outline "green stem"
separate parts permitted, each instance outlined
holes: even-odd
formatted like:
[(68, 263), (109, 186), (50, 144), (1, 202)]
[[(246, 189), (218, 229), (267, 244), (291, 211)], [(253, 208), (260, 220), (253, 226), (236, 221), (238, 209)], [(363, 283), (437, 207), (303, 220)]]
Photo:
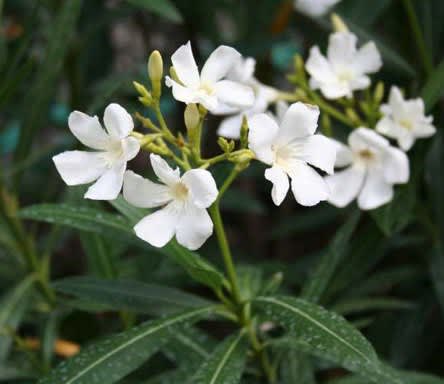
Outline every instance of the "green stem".
[(428, 53), (422, 32), (417, 18), (416, 13), (411, 0), (403, 0), (404, 7), (407, 14), (407, 17), (419, 52), (422, 62), (426, 74), (430, 74), (433, 70), (433, 64), (432, 59)]
[(225, 266), (226, 271), (230, 282), (233, 298), (236, 304), (241, 304), (241, 298), (237, 275), (234, 265), (231, 252), (226, 235), (223, 223), (220, 212), (219, 204), (219, 200), (215, 200), (217, 201), (209, 208), (209, 212), (212, 218), (215, 230), (219, 245), (223, 258)]

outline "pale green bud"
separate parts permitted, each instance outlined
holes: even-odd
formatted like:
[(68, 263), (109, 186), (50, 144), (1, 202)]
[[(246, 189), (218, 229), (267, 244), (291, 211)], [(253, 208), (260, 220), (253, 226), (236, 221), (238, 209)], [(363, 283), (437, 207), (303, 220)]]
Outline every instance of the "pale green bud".
[(380, 104), (384, 96), (385, 91), (383, 82), (378, 82), (375, 88), (374, 93), (374, 100), (376, 104)]
[(163, 61), (160, 52), (156, 50), (151, 53), (148, 62), (148, 72), (151, 82), (152, 86), (152, 90), (154, 98), (158, 99), (161, 94), (161, 82), (163, 75)]
[(184, 114), (184, 119), (185, 125), (189, 133), (195, 129), (198, 125), (200, 122), (200, 114), (198, 108), (196, 104), (188, 104), (185, 109)]
[(331, 21), (335, 32), (348, 32), (349, 30), (347, 26), (340, 16), (335, 13), (332, 13), (331, 16)]

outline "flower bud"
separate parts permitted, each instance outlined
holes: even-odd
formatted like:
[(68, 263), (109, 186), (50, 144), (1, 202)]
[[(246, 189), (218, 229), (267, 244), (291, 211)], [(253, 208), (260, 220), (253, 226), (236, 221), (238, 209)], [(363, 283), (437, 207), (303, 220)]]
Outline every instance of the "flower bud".
[(335, 13), (332, 13), (331, 16), (331, 21), (335, 32), (348, 32), (349, 30), (347, 26), (340, 16)]
[(379, 105), (383, 99), (385, 90), (384, 89), (384, 83), (380, 81), (377, 84), (374, 91), (374, 99), (375, 103)]
[(161, 82), (163, 75), (163, 61), (160, 52), (156, 50), (151, 53), (148, 62), (148, 73), (151, 81), (153, 94), (154, 98), (159, 98), (161, 93)]
[(200, 122), (200, 114), (198, 108), (196, 104), (188, 104), (185, 109), (184, 114), (184, 120), (186, 128), (189, 133), (192, 131), (197, 127)]

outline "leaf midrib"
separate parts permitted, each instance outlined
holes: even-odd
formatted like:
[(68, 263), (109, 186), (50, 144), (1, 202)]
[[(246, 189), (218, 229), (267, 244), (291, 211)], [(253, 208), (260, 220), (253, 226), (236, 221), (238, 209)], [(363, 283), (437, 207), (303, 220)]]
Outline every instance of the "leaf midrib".
[(87, 373), (92, 369), (106, 360), (111, 356), (141, 339), (151, 334), (159, 331), (163, 328), (169, 327), (176, 322), (182, 321), (189, 317), (192, 317), (202, 312), (202, 313), (206, 312), (210, 310), (210, 308), (206, 307), (182, 315), (158, 325), (157, 327), (151, 328), (145, 332), (130, 340), (120, 345), (91, 364), (81, 371), (74, 377), (66, 382), (65, 384), (71, 384), (81, 377)]

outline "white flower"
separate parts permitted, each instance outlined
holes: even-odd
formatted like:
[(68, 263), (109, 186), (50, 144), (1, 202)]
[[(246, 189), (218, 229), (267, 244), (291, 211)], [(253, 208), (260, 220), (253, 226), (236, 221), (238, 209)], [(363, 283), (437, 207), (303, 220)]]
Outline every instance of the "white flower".
[(318, 17), (326, 14), (329, 10), (331, 8), (341, 0), (295, 0), (294, 5), (297, 10), (303, 13), (313, 17)]
[(169, 77), (166, 77), (166, 83), (168, 87), (172, 87), (174, 98), (187, 104), (192, 103), (197, 103), (201, 104), (213, 114), (222, 106), (227, 105), (231, 107), (240, 107), (245, 108), (251, 106), (254, 101), (254, 94), (251, 88), (233, 81), (225, 79), (227, 75), (237, 61), (241, 56), (235, 49), (227, 46), (220, 46), (209, 56), (200, 73), (194, 59), (190, 42), (180, 47), (171, 57), (172, 63), (178, 78), (182, 84), (180, 84)]
[(393, 85), (390, 92), (388, 104), (383, 104), (380, 109), (384, 116), (377, 124), (376, 129), (379, 133), (391, 138), (397, 139), (399, 145), (404, 151), (408, 151), (412, 146), (416, 138), (424, 138), (429, 137), (436, 133), (436, 129), (432, 124), (433, 120), (433, 116), (425, 116), (424, 109), (424, 101), (420, 98), (409, 100), (405, 100), (399, 88)]
[(254, 115), (266, 111), (269, 105), (277, 99), (278, 93), (274, 88), (265, 85), (261, 83), (254, 77), (255, 61), (252, 57), (239, 59), (227, 76), (229, 80), (241, 83), (252, 88), (254, 92), (255, 99), (253, 105), (245, 109), (233, 108), (223, 108), (218, 110), (218, 114), (224, 115), (231, 114), (233, 115), (222, 120), (218, 128), (217, 135), (237, 140), (240, 136), (240, 130), (244, 116), (248, 119)]
[(348, 142), (348, 147), (337, 141), (338, 149), (336, 163), (336, 167), (348, 167), (343, 170), (325, 178), (331, 192), (329, 202), (338, 207), (344, 207), (357, 197), (358, 206), (364, 210), (374, 209), (392, 200), (393, 196), (393, 185), (407, 182), (409, 178), (409, 163), (408, 158), (404, 152), (390, 145), (387, 140), (369, 128), (358, 128), (349, 135)]
[(306, 65), (306, 69), (311, 76), (310, 81), (310, 87), (313, 89), (320, 89), (323, 95), (328, 99), (335, 99), (343, 97), (352, 97), (353, 91), (365, 89), (369, 87), (370, 83), (370, 79), (367, 74), (378, 72), (382, 65), (381, 57), (377, 48), (373, 42), (368, 42), (357, 51), (357, 37), (353, 34), (349, 32), (337, 32), (330, 35), (327, 53), (327, 58), (321, 54), (318, 46), (312, 47)]
[(265, 114), (259, 114), (252, 117), (249, 121), (249, 147), (255, 154), (257, 159), (272, 166), (265, 171), (265, 178), (273, 183), (272, 194), (273, 203), (280, 205), (284, 199), (289, 189), (289, 176), (291, 179), (291, 185), (292, 191), (298, 203), (307, 206), (312, 206), (328, 198), (329, 193), (327, 185), (324, 180), (308, 163), (328, 173), (332, 173), (335, 161), (336, 151), (336, 146), (334, 142), (323, 135), (315, 134), (320, 109), (299, 102), (291, 105), (283, 117), (282, 121), (279, 126), (274, 119)]
[(134, 127), (133, 119), (122, 106), (113, 103), (107, 106), (104, 113), (104, 123), (106, 132), (102, 127), (97, 116), (92, 117), (78, 111), (72, 112), (69, 117), (68, 124), (71, 131), (80, 142), (97, 151), (67, 151), (53, 157), (55, 165), (64, 182), (68, 185), (77, 185), (95, 182), (86, 192), (85, 198), (97, 200), (111, 200), (116, 199), (121, 189), (127, 162), (135, 157), (141, 148), (137, 139), (129, 136)]
[(163, 184), (155, 183), (138, 175), (131, 171), (125, 172), (123, 195), (126, 200), (135, 206), (145, 208), (164, 207), (143, 218), (134, 228), (137, 236), (155, 247), (164, 247), (175, 235), (178, 243), (191, 250), (196, 250), (206, 241), (213, 231), (213, 224), (206, 209), (214, 202), (218, 194), (217, 186), (210, 172), (202, 169), (193, 169), (186, 172), (181, 178), (179, 168), (173, 170), (159, 155), (150, 154), (151, 164), (156, 175)]

